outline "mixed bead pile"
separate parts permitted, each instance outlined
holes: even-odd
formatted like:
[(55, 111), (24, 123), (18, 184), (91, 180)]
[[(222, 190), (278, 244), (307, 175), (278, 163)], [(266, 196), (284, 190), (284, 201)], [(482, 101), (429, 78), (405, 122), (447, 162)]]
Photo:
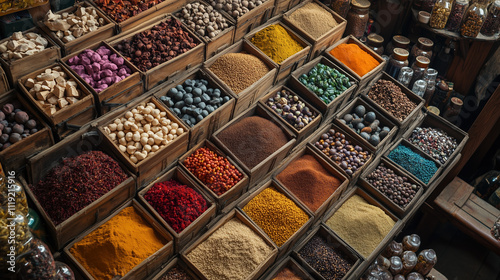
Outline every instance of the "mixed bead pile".
[(416, 127), (411, 135), (408, 140), (436, 160), (443, 164), (446, 162), (453, 153), (457, 147), (457, 140), (449, 135), (445, 132), (439, 129), (429, 128)]
[(299, 99), (298, 95), (287, 90), (283, 89), (284, 90), (279, 91), (272, 97), (267, 100), (266, 104), (296, 129), (300, 130), (306, 126), (313, 121), (313, 119), (317, 117), (316, 111), (311, 110), (305, 103)]

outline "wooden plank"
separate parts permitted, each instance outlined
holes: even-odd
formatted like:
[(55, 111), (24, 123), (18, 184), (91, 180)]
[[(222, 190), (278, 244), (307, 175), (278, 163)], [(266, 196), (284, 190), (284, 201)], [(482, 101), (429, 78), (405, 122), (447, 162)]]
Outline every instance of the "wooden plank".
[(487, 211), (489, 213), (494, 216), (498, 216), (500, 210), (497, 209), (476, 195), (475, 194), (471, 194), (471, 195), (469, 198), (469, 199), (480, 207)]
[(470, 200), (468, 200), (465, 204), (461, 209), (466, 212), (470, 215), (474, 217), (486, 227), (490, 230), (497, 218), (498, 217), (494, 215), (489, 212), (474, 202)]

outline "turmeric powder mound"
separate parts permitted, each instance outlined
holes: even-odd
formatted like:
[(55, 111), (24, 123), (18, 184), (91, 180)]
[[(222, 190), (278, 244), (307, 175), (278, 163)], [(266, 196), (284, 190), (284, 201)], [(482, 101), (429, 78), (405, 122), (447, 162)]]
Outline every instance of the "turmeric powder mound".
[(267, 27), (263, 29), (258, 32), (251, 38), (251, 42), (260, 49), (276, 63), (280, 64), (289, 57), (302, 50), (304, 48), (289, 35), (285, 28), (278, 24), (274, 24)]
[(96, 279), (111, 279), (116, 275), (123, 276), (148, 257), (152, 255), (165, 245), (166, 240), (158, 235), (152, 227), (137, 213), (133, 206), (124, 209), (118, 214), (83, 238), (82, 240), (74, 244), (70, 251), (79, 263)]
[(363, 50), (356, 44), (340, 44), (340, 45), (331, 50), (329, 53), (339, 60), (348, 67), (361, 77), (362, 77), (380, 64), (375, 58), (368, 53)]
[(328, 227), (335, 231), (340, 237), (366, 258), (374, 251), (379, 244), (392, 229), (396, 222), (380, 208), (369, 203), (364, 199), (358, 195), (353, 195), (340, 207), (326, 223)]

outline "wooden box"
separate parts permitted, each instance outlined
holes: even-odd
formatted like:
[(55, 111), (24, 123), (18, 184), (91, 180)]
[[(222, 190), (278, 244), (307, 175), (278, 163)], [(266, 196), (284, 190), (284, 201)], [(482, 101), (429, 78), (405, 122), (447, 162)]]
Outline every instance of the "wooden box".
[(9, 91), (10, 87), (9, 82), (7, 78), (6, 74), (2, 67), (0, 67), (0, 95), (2, 95), (8, 91)]
[[(418, 96), (395, 79), (389, 75), (385, 71), (377, 74), (373, 80), (368, 83), (368, 87), (363, 90), (361, 94), (367, 97), (366, 99), (369, 104), (380, 112), (382, 112), (395, 124), (400, 128), (399, 132), (397, 137), (401, 137), (406, 130), (408, 128), (421, 116), (423, 107), (425, 102), (422, 98)], [(374, 84), (381, 79), (387, 80), (392, 82), (399, 87), (400, 87), (402, 92), (412, 101), (416, 104), (416, 108), (402, 121), (399, 120), (395, 117), (392, 114), (377, 103), (375, 101), (368, 97), (368, 94)]]
[[(178, 163), (187, 174), (200, 186), (214, 199), (217, 204), (219, 214), (224, 210), (228, 210), (228, 207), (235, 201), (241, 197), (246, 190), (248, 186), (249, 178), (245, 173), (234, 161), (234, 160), (228, 157), (221, 151), (211, 142), (209, 140), (205, 140), (194, 147), (186, 153), (180, 158)], [(223, 194), (219, 196), (196, 176), (184, 165), (184, 161), (197, 150), (203, 147), (208, 148), (216, 153), (220, 156), (227, 158), (228, 160), (243, 176), (241, 180)]]
[[(281, 161), (285, 158), (296, 143), (295, 136), (282, 125), (279, 120), (266, 110), (259, 104), (256, 105), (242, 113), (239, 117), (235, 118), (212, 135), (212, 140), (216, 146), (220, 148), (223, 152), (236, 161), (237, 165), (243, 169), (244, 173), (249, 176), (249, 188), (251, 188), (264, 177), (278, 166)], [(232, 151), (227, 148), (218, 138), (217, 135), (223, 130), (245, 118), (251, 116), (259, 116), (271, 121), (281, 128), (287, 137), (289, 141), (283, 146), (257, 165), (251, 169), (241, 162), (241, 159), (237, 158)]]
[[(91, 45), (95, 44), (112, 37), (115, 31), (115, 24), (105, 15), (104, 15), (100, 9), (96, 9), (98, 16), (104, 19), (105, 24), (101, 26), (96, 30), (88, 33), (67, 43), (63, 42), (60, 38), (56, 36), (55, 32), (49, 29), (43, 22), (43, 20), (38, 22), (37, 24), (41, 30), (43, 30), (61, 49), (62, 55), (66, 56), (78, 51), (82, 50)], [(82, 7), (94, 7), (86, 1), (82, 1), (84, 2), (77, 3), (72, 7), (67, 8), (59, 11), (54, 14), (73, 13), (79, 8)]]
[(251, 229), (264, 240), (265, 243), (270, 246), (273, 250), (265, 261), (260, 264), (245, 280), (255, 280), (266, 271), (266, 269), (272, 265), (275, 261), (278, 250), (274, 244), (267, 236), (262, 230), (255, 225), (238, 210), (234, 208), (231, 212), (224, 216), (212, 227), (196, 241), (194, 242), (186, 249), (181, 253), (181, 259), (187, 264), (189, 269), (193, 271), (199, 278), (203, 280), (207, 280), (207, 277), (203, 275), (200, 271), (187, 257), (188, 254), (200, 244), (203, 242), (228, 221), (234, 218), (239, 220)]
[[(72, 72), (75, 77), (78, 77), (83, 85), (85, 85), (98, 101), (101, 102), (109, 99), (115, 96), (121, 92), (125, 89), (129, 88), (141, 82), (142, 78), (141, 75), (129, 61), (124, 58), (124, 63), (132, 71), (131, 75), (127, 77), (121, 81), (117, 83), (113, 84), (101, 92), (97, 93), (95, 89), (86, 82), (69, 66), (68, 61), (71, 58), (77, 56), (85, 50), (80, 50), (70, 55), (65, 57), (61, 60), (63, 65)], [(111, 50), (115, 55), (122, 56), (104, 41), (99, 43), (95, 44), (88, 47), (85, 49), (97, 50), (100, 46), (104, 46)]]
[[(441, 164), (432, 158), (420, 149), (410, 143), (405, 139), (400, 139), (387, 149), (383, 155), (385, 158), (403, 170), (416, 181), (421, 185), (428, 188), (440, 175), (443, 169)], [(425, 159), (432, 161), (436, 165), (437, 169), (436, 173), (432, 176), (428, 183), (425, 183), (409, 171), (404, 168), (392, 160), (388, 157), (390, 153), (400, 145), (400, 144), (406, 147), (411, 149), (414, 153), (418, 154)]]
[[(278, 86), (274, 88), (267, 94), (259, 100), (263, 107), (270, 111), (277, 118), (282, 122), (284, 126), (285, 126), (296, 135), (296, 139), (297, 143), (299, 143), (312, 133), (314, 131), (315, 131), (321, 122), (322, 118), (321, 114), (315, 107), (311, 105), (306, 101), (298, 94), (286, 86), (282, 85), (283, 86)], [(291, 92), (297, 95), (300, 101), (304, 102), (308, 108), (310, 108), (311, 112), (316, 112), (316, 117), (310, 123), (306, 125), (301, 129), (296, 128), (284, 119), (285, 117), (280, 116), (280, 115), (266, 104), (267, 100), (275, 97), (278, 92), (283, 91), (281, 90), (286, 90)]]
[[(358, 80), (338, 66), (322, 56), (320, 56), (294, 71), (292, 74), (290, 81), (291, 87), (295, 89), (319, 110), (323, 115), (323, 122), (330, 122), (333, 117), (334, 113), (344, 106), (350, 98), (355, 96)], [(328, 104), (323, 101), (312, 91), (299, 81), (300, 75), (307, 74), (319, 63), (323, 64), (337, 70), (348, 77), (352, 85)]]
[[(54, 43), (51, 39), (43, 35), (39, 28), (34, 27), (23, 32), (23, 35), (32, 32), (36, 33), (40, 35), (48, 41), (47, 47), (42, 51), (38, 53), (19, 59), (8, 61), (0, 57), (0, 63), (5, 71), (10, 82), (13, 87), (19, 78), (38, 69), (42, 68), (49, 65), (53, 63), (57, 60), (61, 58), (61, 54), (59, 46)], [(0, 44), (10, 40), (11, 37), (0, 40)]]
[[(152, 182), (145, 188), (138, 193), (138, 199), (149, 212), (166, 228), (174, 238), (175, 246), (174, 248), (175, 252), (180, 252), (184, 246), (196, 237), (202, 230), (216, 215), (216, 205), (210, 197), (194, 182), (188, 176), (180, 167), (175, 167)], [(158, 183), (170, 180), (173, 179), (193, 189), (202, 196), (207, 202), (207, 209), (195, 220), (183, 230), (179, 234), (174, 230), (147, 201), (144, 197), (151, 187)]]
[[(38, 201), (30, 187), (24, 189), (33, 202), (36, 208), (45, 222), (52, 242), (58, 251), (61, 249), (70, 241), (87, 229), (105, 219), (119, 207), (123, 203), (134, 196), (136, 190), (135, 177), (115, 158), (125, 172), (129, 177), (120, 184), (58, 225), (53, 222)], [(28, 168), (29, 180), (33, 186), (43, 180), (49, 171), (59, 165), (62, 159), (69, 157), (74, 157), (89, 151), (96, 150), (100, 150), (100, 143), (103, 139), (95, 135), (89, 134), (89, 128), (87, 127), (79, 131), (53, 146), (45, 150), (39, 154), (29, 159)]]
[[(206, 117), (193, 126), (189, 126), (181, 119), (184, 125), (189, 128), (189, 144), (188, 149), (189, 149), (202, 141), (208, 138), (217, 130), (231, 120), (234, 107), (235, 100), (232, 95), (228, 94), (224, 87), (223, 87), (209, 75), (208, 75), (204, 69), (198, 69), (190, 73), (154, 94), (159, 99), (167, 94), (169, 90), (179, 85), (182, 85), (187, 79), (203, 79), (208, 81), (207, 88), (220, 89), (221, 93), (221, 97), (227, 96), (231, 99), (220, 106)], [(175, 115), (180, 119), (180, 116), (177, 116), (168, 105), (162, 102), (163, 105), (173, 112), (171, 113)]]
[[(137, 177), (137, 187), (140, 189), (155, 178), (155, 176), (165, 169), (176, 160), (181, 155), (187, 151), (188, 143), (188, 128), (169, 111), (163, 106), (161, 102), (154, 97), (148, 97), (145, 99), (136, 100), (110, 113), (101, 120), (98, 128), (99, 132), (103, 138), (102, 147), (112, 153), (128, 167)], [(133, 163), (127, 154), (120, 151), (118, 147), (104, 130), (104, 127), (111, 123), (116, 119), (124, 116), (126, 112), (135, 108), (141, 103), (148, 103), (153, 102), (161, 112), (166, 112), (166, 117), (172, 121), (178, 123), (179, 127), (184, 129), (184, 133), (179, 136), (165, 146), (161, 147), (154, 155), (148, 157), (137, 163)]]
[(130, 87), (105, 100), (100, 103), (100, 115), (104, 115), (109, 112), (133, 100), (138, 97), (142, 96), (144, 92), (144, 84), (141, 80), (138, 84), (133, 85)]
[[(357, 183), (365, 190), (372, 195), (385, 206), (387, 207), (400, 218), (403, 219), (407, 213), (416, 206), (417, 202), (422, 195), (424, 191), (424, 189), (421, 184), (414, 179), (399, 167), (387, 159), (383, 157), (378, 157), (363, 173)], [(409, 183), (417, 185), (419, 189), (412, 200), (404, 207), (402, 207), (394, 202), (385, 194), (369, 183), (367, 178), (369, 174), (373, 172), (382, 162), (386, 168), (393, 170), (396, 175), (403, 177), (407, 177)]]
[[(316, 0), (309, 0), (301, 3), (290, 10), (283, 15), (283, 22), (289, 26), (298, 34), (303, 38), (307, 40), (311, 45), (310, 58), (308, 59), (313, 59), (323, 53), (323, 51), (332, 45), (336, 42), (341, 39), (347, 25), (347, 21), (320, 1)], [(289, 16), (296, 11), (301, 8), (308, 3), (313, 3), (317, 4), (327, 11), (332, 14), (333, 17), (338, 24), (329, 31), (318, 38), (313, 37), (301, 28), (295, 25), (289, 20)]]
[[(254, 46), (260, 52), (270, 61), (275, 65), (278, 70), (278, 72), (275, 80), (275, 84), (286, 79), (293, 71), (301, 66), (306, 63), (309, 56), (310, 50), (310, 44), (304, 39), (294, 31), (280, 21), (275, 21), (266, 24), (254, 30), (247, 34), (244, 38)], [(261, 31), (269, 26), (275, 24), (282, 26), (294, 40), (298, 42), (303, 48), (302, 50), (294, 54), (286, 59), (281, 63), (276, 63), (269, 57), (252, 43), (251, 40), (257, 32)]]
[[(331, 208), (346, 190), (350, 182), (348, 178), (342, 173), (333, 164), (328, 162), (314, 150), (309, 146), (307, 146), (302, 149), (289, 156), (280, 166), (273, 174), (273, 179), (289, 193), (296, 200), (303, 204), (313, 215), (314, 222), (321, 218), (326, 211)], [(338, 187), (323, 203), (318, 209), (314, 212), (310, 209), (292, 192), (279, 180), (277, 176), (288, 167), (289, 164), (298, 159), (304, 155), (311, 155), (328, 171), (329, 175), (331, 175), (338, 179), (341, 183)]]
[[(235, 107), (233, 111), (233, 116), (237, 116), (258, 101), (258, 99), (272, 87), (277, 70), (275, 65), (267, 59), (265, 55), (258, 51), (256, 47), (244, 40), (240, 40), (222, 52), (204, 63), (207, 73), (212, 76), (212, 78), (224, 87), (225, 91), (231, 94), (235, 100)], [(218, 58), (229, 53), (247, 53), (253, 55), (258, 58), (268, 66), (271, 70), (252, 85), (239, 93), (235, 93), (230, 87), (209, 69)]]
[(284, 13), (290, 9), (290, 6), (291, 0), (275, 0), (274, 7), (271, 17), (273, 17), (278, 16)]
[[(33, 72), (23, 77), (18, 80), (20, 90), (28, 101), (42, 114), (44, 118), (51, 126), (60, 138), (64, 138), (69, 132), (67, 128), (73, 126), (80, 127), (92, 121), (97, 115), (97, 109), (95, 103), (94, 97), (78, 78), (75, 77), (72, 72), (68, 70), (65, 66), (59, 63), (54, 63), (42, 69)], [(74, 104), (68, 105), (64, 108), (58, 110), (55, 114), (51, 114), (46, 110), (42, 106), (37, 100), (35, 94), (29, 93), (29, 89), (25, 87), (25, 83), (28, 78), (33, 78), (36, 82), (36, 76), (42, 73), (44, 73), (45, 69), (51, 69), (57, 66), (61, 67), (61, 71), (65, 72), (67, 76), (66, 80), (73, 79), (78, 84), (77, 88), (84, 97)]]
[(289, 256), (274, 265), (274, 266), (269, 269), (270, 270), (265, 277), (261, 278), (263, 280), (273, 280), (283, 269), (287, 268), (289, 269), (297, 275), (300, 279), (305, 280), (312, 280), (316, 279), (314, 278), (302, 267), (291, 257)]
[[(386, 63), (385, 59), (376, 53), (371, 49), (362, 43), (357, 39), (351, 35), (348, 36), (341, 39), (334, 44), (330, 47), (325, 50), (324, 55), (338, 65), (347, 72), (354, 77), (359, 81), (358, 88), (358, 92), (362, 92), (368, 85), (369, 82), (374, 79), (376, 75), (383, 70)], [(344, 43), (349, 44), (355, 44), (359, 46), (363, 50), (380, 62), (380, 64), (373, 69), (362, 77), (361, 77), (348, 67), (332, 55), (330, 53), (331, 50)]]
[[(264, 190), (268, 188), (275, 188), (279, 192), (295, 203), (296, 206), (305, 212), (309, 219), (281, 246), (279, 246), (273, 242), (278, 249), (278, 259), (282, 257), (290, 251), (296, 243), (307, 231), (313, 223), (313, 216), (311, 212), (300, 202), (286, 190), (285, 190), (278, 184), (272, 180), (269, 180), (260, 186), (255, 191), (251, 193), (244, 199), (238, 203), (237, 208), (242, 211), (242, 213), (258, 227), (260, 228), (258, 224), (244, 211), (244, 207), (252, 200)], [(285, 210), (281, 213), (284, 215), (289, 215)]]
[(168, 262), (166, 266), (157, 274), (151, 279), (154, 280), (160, 280), (164, 279), (162, 278), (167, 272), (176, 267), (180, 268), (185, 271), (188, 276), (193, 280), (199, 280), (199, 279), (188, 267), (180, 257), (180, 256), (175, 257), (175, 258)]
[(167, 243), (160, 249), (152, 255), (148, 257), (122, 277), (120, 279), (126, 280), (127, 279), (145, 279), (150, 276), (164, 263), (173, 255), (173, 239), (166, 229), (165, 229), (135, 200), (130, 200), (124, 204), (111, 216), (107, 218), (83, 233), (76, 239), (64, 248), (64, 253), (77, 268), (80, 273), (84, 275), (85, 279), (93, 280), (95, 279), (77, 260), (70, 251), (74, 244), (82, 240), (85, 236), (89, 234), (118, 214), (120, 212), (127, 207), (132, 206), (144, 220), (146, 222), (153, 228), (158, 235), (165, 239)]
[(353, 273), (363, 261), (363, 258), (352, 248), (334, 233), (324, 224), (320, 224), (311, 230), (305, 238), (293, 249), (292, 254), (293, 258), (313, 276), (313, 279), (325, 280), (326, 279), (307, 262), (298, 252), (315, 236), (321, 237), (324, 240), (334, 249), (339, 251), (344, 254), (347, 259), (353, 263), (352, 267), (342, 279), (343, 280), (352, 279), (356, 279), (351, 277)]
[(25, 167), (26, 163), (27, 163), (26, 158), (32, 155), (40, 152), (48, 148), (54, 144), (53, 135), (49, 127), (38, 113), (26, 100), (23, 96), (14, 89), (13, 89), (0, 96), (0, 107), (8, 103), (18, 102), (21, 106), (27, 112), (29, 116), (37, 121), (38, 132), (16, 143), (1, 151), (0, 152), (0, 160), (4, 170), (18, 170)]
[[(398, 131), (398, 127), (382, 113), (374, 108), (363, 99), (365, 98), (357, 97), (339, 112), (335, 116), (334, 122), (341, 128), (346, 131), (350, 131), (353, 137), (359, 142), (361, 142), (368, 146), (374, 150), (376, 154), (382, 153), (387, 146), (391, 143)], [(372, 111), (376, 114), (376, 119), (380, 121), (379, 127), (381, 128), (384, 126), (390, 127), (390, 131), (385, 138), (381, 140), (379, 144), (375, 146), (368, 141), (359, 134), (352, 128), (351, 128), (341, 121), (346, 114), (353, 114), (355, 108), (360, 105), (364, 106), (367, 112)]]
[(246, 34), (260, 25), (267, 21), (271, 15), (274, 7), (275, 0), (265, 0), (267, 1), (262, 1), (263, 3), (241, 16), (235, 19), (233, 16), (233, 18), (236, 23), (235, 28), (234, 42), (236, 42), (243, 38)]

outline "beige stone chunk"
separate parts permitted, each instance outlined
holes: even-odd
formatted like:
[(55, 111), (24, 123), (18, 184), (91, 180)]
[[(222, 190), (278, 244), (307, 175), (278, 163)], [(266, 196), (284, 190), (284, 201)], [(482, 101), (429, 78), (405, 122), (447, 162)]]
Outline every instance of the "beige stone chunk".
[(64, 98), (65, 96), (65, 88), (58, 85), (54, 87), (53, 93), (56, 97), (60, 98)]
[(52, 89), (56, 84), (54, 80), (45, 80), (44, 82), (43, 80), (42, 86), (45, 85), (51, 88)]
[(25, 34), (26, 38), (31, 39), (29, 40), (33, 40), (35, 39), (39, 36), (38, 34), (33, 32), (30, 32)]
[(69, 86), (67, 84), (66, 89), (67, 93), (65, 94), (69, 97), (77, 97), (79, 96), (79, 92), (78, 91), (75, 87), (71, 86), (67, 87)]
[(11, 37), (14, 40), (19, 40), (23, 38), (24, 37), (21, 31), (17, 32), (14, 32)]
[(58, 104), (61, 109), (67, 106), (69, 103), (66, 99), (62, 98), (58, 99)]
[(48, 101), (48, 102), (53, 105), (56, 105), (58, 101), (58, 98), (54, 96), (52, 96), (46, 100)]
[(34, 85), (35, 81), (31, 78), (28, 78), (25, 83), (24, 85), (28, 88), (30, 88), (30, 89), (34, 87)]
[(7, 48), (12, 51), (15, 51), (19, 45), (20, 44), (16, 41), (12, 40), (7, 43)]
[(63, 87), (66, 87), (66, 80), (62, 77), (59, 75), (55, 80), (57, 85), (59, 85)]
[(52, 74), (48, 73), (42, 73), (40, 76), (39, 80), (37, 75), (37, 78), (38, 80), (43, 81), (49, 81), (54, 80), (54, 76)]
[(35, 83), (32, 89), (35, 91), (37, 91), (37, 92), (42, 90), (41, 87), (42, 89), (42, 85), (40, 83), (36, 83), (36, 85)]
[(80, 100), (74, 97), (66, 97), (66, 99), (71, 105), (76, 103)]
[(36, 96), (37, 100), (42, 101), (42, 100), (45, 101), (49, 95), (51, 93), (48, 91), (40, 91), (36, 93)]

